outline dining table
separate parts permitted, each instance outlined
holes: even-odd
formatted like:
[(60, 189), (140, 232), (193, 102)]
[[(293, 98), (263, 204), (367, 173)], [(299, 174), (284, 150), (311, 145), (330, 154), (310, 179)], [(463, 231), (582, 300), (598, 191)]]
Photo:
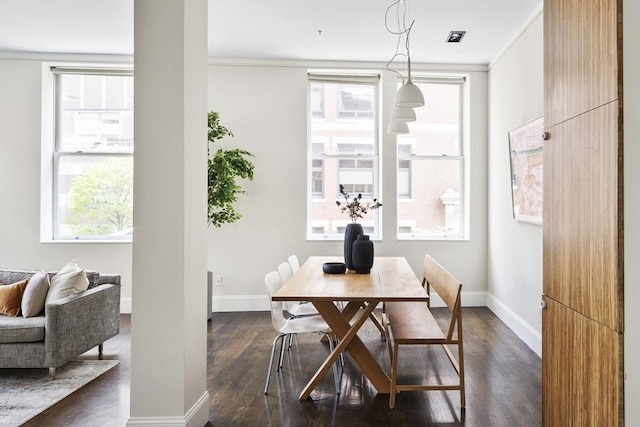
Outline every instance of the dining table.
[(328, 274), (323, 272), (323, 263), (343, 261), (343, 257), (311, 256), (303, 264), (298, 271), (270, 297), (275, 301), (308, 301), (314, 305), (337, 339), (338, 343), (306, 385), (299, 396), (300, 400), (306, 400), (342, 353), (346, 351), (379, 393), (389, 393), (391, 386), (390, 378), (357, 334), (367, 319), (372, 316), (375, 308), (381, 303), (392, 301), (428, 301), (429, 297), (407, 261), (404, 257), (375, 257), (369, 274), (359, 274), (350, 270), (340, 274)]

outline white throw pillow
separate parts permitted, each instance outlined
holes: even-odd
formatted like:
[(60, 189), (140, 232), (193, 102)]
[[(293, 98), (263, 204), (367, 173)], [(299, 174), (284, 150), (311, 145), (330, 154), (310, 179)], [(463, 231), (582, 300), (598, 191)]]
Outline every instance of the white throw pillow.
[(46, 298), (49, 290), (49, 275), (43, 271), (41, 271), (34, 274), (29, 280), (25, 289), (21, 303), (21, 309), (23, 317), (31, 317), (39, 315), (42, 311), (44, 307)]
[(57, 274), (52, 277), (49, 290), (45, 304), (68, 296), (77, 293), (83, 292), (88, 288), (89, 282), (84, 269), (82, 269), (76, 264), (75, 259), (61, 269)]

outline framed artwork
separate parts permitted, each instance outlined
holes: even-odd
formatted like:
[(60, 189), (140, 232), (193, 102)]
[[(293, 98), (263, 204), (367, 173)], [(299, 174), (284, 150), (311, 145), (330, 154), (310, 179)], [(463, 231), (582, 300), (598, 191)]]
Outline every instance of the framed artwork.
[(510, 154), (513, 217), (520, 221), (538, 224), (542, 224), (543, 200), (543, 156), (544, 122), (542, 116), (513, 130), (508, 133)]

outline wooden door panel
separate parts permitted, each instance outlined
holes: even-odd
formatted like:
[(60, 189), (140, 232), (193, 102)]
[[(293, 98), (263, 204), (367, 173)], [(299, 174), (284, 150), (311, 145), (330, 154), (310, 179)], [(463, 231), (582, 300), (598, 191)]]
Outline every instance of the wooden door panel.
[(619, 98), (619, 79), (621, 79), (621, 58), (622, 34), (618, 30), (618, 21), (621, 17), (622, 0), (546, 0), (544, 6), (544, 48), (545, 54), (544, 69), (545, 91), (545, 126), (552, 126), (570, 118)]
[(600, 324), (549, 298), (544, 296), (547, 307), (543, 312), (543, 345), (542, 350), (543, 380), (543, 426), (579, 426), (584, 427), (617, 426), (621, 425), (623, 405), (622, 392), (622, 348), (623, 336), (616, 331)]
[(544, 146), (545, 165), (544, 169), (543, 258), (544, 294), (617, 331), (622, 331), (622, 242), (620, 238), (622, 231), (621, 180), (618, 140), (618, 102), (616, 101), (555, 126), (549, 130), (549, 137)]

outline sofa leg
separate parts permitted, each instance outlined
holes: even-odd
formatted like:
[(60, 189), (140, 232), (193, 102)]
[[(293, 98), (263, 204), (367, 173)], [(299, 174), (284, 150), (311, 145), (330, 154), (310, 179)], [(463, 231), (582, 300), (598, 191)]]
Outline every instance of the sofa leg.
[(49, 374), (50, 380), (55, 380), (56, 370), (56, 368), (54, 367), (50, 367), (49, 370)]
[(98, 345), (98, 350), (99, 354), (98, 357), (101, 361), (103, 358), (103, 343)]

